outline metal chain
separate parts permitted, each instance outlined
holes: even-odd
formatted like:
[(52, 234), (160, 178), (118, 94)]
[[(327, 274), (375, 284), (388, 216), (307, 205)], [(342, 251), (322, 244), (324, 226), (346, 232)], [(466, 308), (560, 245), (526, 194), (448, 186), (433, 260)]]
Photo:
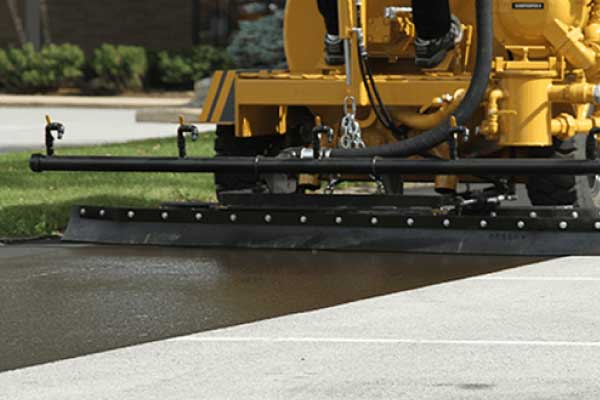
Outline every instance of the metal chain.
[(344, 117), (341, 124), (341, 132), (342, 134), (340, 143), (340, 147), (347, 149), (365, 148), (365, 144), (362, 138), (362, 131), (356, 117), (357, 107), (355, 98), (349, 95), (344, 102)]

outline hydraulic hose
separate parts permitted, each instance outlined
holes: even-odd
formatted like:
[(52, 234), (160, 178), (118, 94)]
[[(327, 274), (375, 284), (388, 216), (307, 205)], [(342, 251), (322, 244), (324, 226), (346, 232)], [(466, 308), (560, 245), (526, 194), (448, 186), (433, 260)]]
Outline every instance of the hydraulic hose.
[[(459, 107), (453, 115), (460, 125), (467, 123), (480, 106), (486, 93), (492, 68), (494, 41), (493, 8), (493, 0), (476, 0), (477, 26), (477, 34), (478, 38), (476, 62), (469, 89)], [(387, 145), (357, 149), (334, 149), (328, 154), (331, 157), (408, 157), (422, 153), (448, 140), (451, 130), (450, 119), (433, 129), (411, 138)]]

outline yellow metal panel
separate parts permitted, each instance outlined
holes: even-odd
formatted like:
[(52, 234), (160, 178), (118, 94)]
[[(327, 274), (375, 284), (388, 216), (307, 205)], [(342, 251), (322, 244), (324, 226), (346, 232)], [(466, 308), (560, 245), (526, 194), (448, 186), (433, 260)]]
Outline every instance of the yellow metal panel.
[(217, 124), (221, 118), (227, 102), (235, 80), (237, 72), (233, 71), (229, 71), (226, 75), (219, 96), (218, 96), (214, 112), (210, 121)]
[(298, 72), (313, 72), (321, 70), (325, 67), (323, 45), (323, 38), (325, 33), (325, 29), (322, 17), (319, 13), (316, 1), (308, 0), (289, 0), (286, 2), (285, 21), (285, 50), (287, 62), (290, 70)]
[(243, 137), (269, 136), (278, 134), (281, 128), (285, 129), (285, 125), (282, 126), (280, 107), (245, 106), (240, 106), (239, 111), (240, 119), (236, 127), (236, 136)]
[(356, 8), (355, 5), (354, 0), (338, 0), (339, 28), (339, 34), (342, 39), (349, 39), (353, 37), (352, 30), (357, 24)]
[(214, 107), (217, 100), (218, 91), (221, 84), (224, 73), (223, 71), (217, 71), (213, 76), (212, 82), (206, 99), (203, 106), (202, 112), (200, 117), (199, 122), (204, 123), (210, 122), (211, 117), (214, 110)]
[[(239, 105), (279, 105), (342, 106), (346, 93), (345, 79), (335, 79), (239, 79), (236, 86), (236, 97)], [(457, 90), (467, 88), (469, 84), (468, 79), (420, 79), (416, 76), (415, 79), (378, 80), (378, 88), (385, 103), (389, 106), (418, 106), (429, 105), (434, 98), (447, 94), (454, 94)], [(369, 106), (368, 99), (363, 89), (357, 99), (360, 106)]]

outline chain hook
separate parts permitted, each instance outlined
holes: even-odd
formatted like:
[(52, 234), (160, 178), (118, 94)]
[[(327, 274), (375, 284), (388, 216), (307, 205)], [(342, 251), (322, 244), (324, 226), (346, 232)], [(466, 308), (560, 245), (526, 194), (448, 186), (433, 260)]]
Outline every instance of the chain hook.
[(342, 135), (340, 145), (343, 149), (364, 148), (365, 146), (362, 136), (362, 131), (360, 125), (356, 119), (357, 108), (356, 99), (352, 96), (347, 96), (344, 101), (344, 112), (345, 116), (342, 120), (341, 127)]

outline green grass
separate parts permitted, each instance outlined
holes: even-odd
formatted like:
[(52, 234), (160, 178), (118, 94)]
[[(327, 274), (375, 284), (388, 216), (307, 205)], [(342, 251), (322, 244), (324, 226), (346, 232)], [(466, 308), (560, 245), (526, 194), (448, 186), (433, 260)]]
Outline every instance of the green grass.
[[(90, 173), (50, 172), (37, 174), (30, 171), (28, 163), (31, 152), (0, 154), (0, 237), (11, 238), (49, 235), (59, 233), (67, 226), (70, 207), (77, 204), (115, 206), (154, 207), (165, 201), (210, 200), (214, 198), (213, 175), (201, 174), (180, 174)], [(175, 138), (132, 142), (126, 144), (57, 149), (58, 155), (89, 155), (142, 156), (155, 157), (174, 156), (178, 153)], [(199, 141), (194, 143), (188, 140), (188, 154), (195, 156), (212, 156), (214, 135), (203, 135)]]

